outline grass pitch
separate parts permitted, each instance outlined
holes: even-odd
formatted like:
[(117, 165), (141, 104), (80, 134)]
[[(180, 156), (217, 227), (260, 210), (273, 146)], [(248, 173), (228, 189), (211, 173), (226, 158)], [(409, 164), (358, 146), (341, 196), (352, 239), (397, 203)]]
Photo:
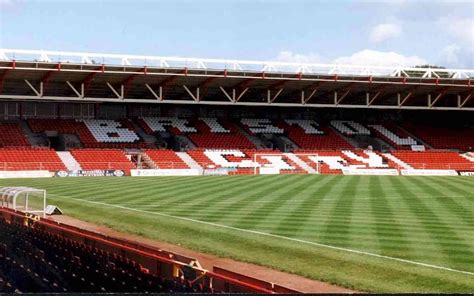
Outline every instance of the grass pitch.
[(0, 186), (29, 186), (48, 189), (48, 203), (58, 205), (67, 214), (83, 220), (105, 225), (115, 229), (185, 246), (195, 250), (254, 263), (363, 291), (376, 292), (474, 292), (474, 179), (470, 177), (406, 177), (372, 176), (286, 175), (266, 176), (107, 178), (68, 178), (0, 180)]

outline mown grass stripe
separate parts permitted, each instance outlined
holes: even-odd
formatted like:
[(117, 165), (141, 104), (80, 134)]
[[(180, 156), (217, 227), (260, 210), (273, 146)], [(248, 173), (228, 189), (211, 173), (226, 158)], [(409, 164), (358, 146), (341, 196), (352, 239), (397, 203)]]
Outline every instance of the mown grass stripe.
[[(255, 191), (249, 190), (248, 191), (242, 190), (243, 184), (249, 185), (249, 183), (247, 182), (235, 184), (226, 190), (221, 190), (215, 195), (210, 197), (206, 197), (205, 201), (199, 209), (195, 209), (190, 213), (189, 217), (205, 219), (213, 219), (213, 215), (216, 217), (215, 221), (217, 221), (224, 217), (229, 208), (242, 204), (244, 205), (251, 201), (264, 195), (273, 185), (268, 179), (258, 177), (256, 182), (251, 183), (250, 188), (259, 188)], [(232, 203), (228, 205), (220, 205), (218, 202), (232, 200)], [(210, 212), (206, 211), (208, 205), (212, 205), (212, 211)], [(238, 212), (238, 208), (233, 210)]]
[[(429, 224), (422, 218), (420, 218), (420, 222), (424, 227), (426, 231), (431, 237), (433, 242), (439, 246), (444, 258), (449, 262), (449, 266), (454, 266), (454, 268), (467, 259), (463, 256), (459, 256), (457, 252), (452, 252), (451, 247), (453, 247), (452, 241), (455, 241), (455, 247), (459, 247), (460, 249), (469, 250), (469, 246), (464, 243), (450, 227), (442, 222), (433, 211), (430, 210), (421, 200), (417, 199), (416, 195), (412, 193), (405, 183), (394, 177), (392, 181), (396, 184), (402, 199), (409, 207), (413, 212), (414, 216), (418, 213), (417, 209), (421, 210), (428, 216), (430, 216), (432, 220), (436, 221), (436, 225)], [(449, 240), (442, 237), (441, 234), (448, 234)]]
[[(352, 213), (352, 209), (354, 202), (354, 192), (357, 186), (355, 185), (360, 181), (361, 176), (350, 176), (348, 181), (345, 185), (341, 193), (337, 197), (336, 201), (330, 212), (330, 216), (323, 231), (323, 235), (321, 236), (320, 241), (325, 244), (334, 244), (340, 246), (345, 246), (350, 245), (350, 239), (351, 241), (350, 233)], [(343, 224), (336, 224), (333, 218), (333, 214), (338, 213), (343, 215)], [(336, 233), (343, 234), (344, 238), (342, 239), (334, 240), (333, 235)]]
[[(211, 183), (212, 180), (208, 180), (210, 183), (205, 182), (195, 186), (189, 187), (180, 187), (167, 193), (170, 197), (165, 197), (164, 199), (158, 198), (156, 200), (151, 206), (156, 205), (163, 210), (171, 212), (177, 211), (174, 205), (178, 204), (181, 205), (179, 211), (196, 213), (204, 208), (209, 207), (211, 198), (218, 200), (223, 192), (233, 190), (243, 184), (247, 184), (248, 180), (237, 178), (229, 178), (229, 179), (215, 183)], [(251, 182), (259, 182), (257, 179)], [(222, 190), (222, 188), (227, 188), (226, 190)]]
[[(396, 217), (395, 218), (394, 210), (386, 198), (381, 183), (381, 177), (376, 176), (369, 179), (370, 196), (374, 198), (371, 201), (371, 215), (375, 224), (376, 236), (379, 241), (379, 247), (381, 251), (381, 254), (392, 254), (393, 252), (402, 253), (411, 253), (411, 249), (410, 244)], [(395, 240), (397, 243), (393, 244)]]
[[(302, 199), (302, 201), (297, 208), (292, 210), (285, 214), (283, 218), (279, 223), (275, 223), (275, 227), (272, 231), (272, 233), (280, 233), (286, 226), (292, 224), (289, 222), (296, 221), (296, 225), (297, 224), (293, 233), (289, 234), (292, 237), (304, 236), (307, 235), (306, 232), (302, 234), (303, 227), (309, 224), (313, 226), (313, 223), (309, 223), (310, 218), (313, 213), (318, 206), (324, 199), (327, 195), (335, 186), (340, 180), (334, 176), (325, 177), (325, 182), (316, 183), (316, 187), (314, 192), (310, 192), (307, 197)], [(309, 188), (314, 189), (311, 185)], [(316, 229), (312, 230), (315, 231)]]
[[(287, 184), (283, 184), (283, 186), (279, 186), (280, 188), (273, 191), (273, 198), (267, 200), (263, 203), (257, 205), (250, 211), (244, 214), (242, 214), (240, 219), (233, 224), (235, 226), (241, 226), (246, 225), (245, 229), (258, 229), (259, 224), (263, 223), (267, 219), (272, 219), (272, 214), (278, 209), (283, 207), (287, 202), (293, 198), (298, 196), (298, 194), (306, 189), (306, 186), (302, 186), (308, 181), (304, 179), (300, 179), (296, 181), (289, 179), (291, 181)], [(275, 219), (277, 220), (272, 220), (273, 223), (277, 223), (280, 218)], [(256, 218), (253, 222), (251, 218)], [(249, 219), (253, 223), (248, 223)]]
[[(441, 205), (445, 209), (452, 213), (452, 216), (459, 219), (461, 223), (464, 223), (469, 226), (474, 228), (474, 211), (468, 208), (469, 204), (464, 205), (456, 201), (456, 199), (447, 195), (441, 198), (439, 197), (434, 198), (433, 200)], [(442, 191), (435, 188), (437, 182), (431, 183), (426, 182), (421, 179), (411, 180), (418, 186), (423, 186), (428, 193), (436, 196), (442, 194)], [(453, 191), (448, 184), (444, 184), (441, 186), (445, 186), (444, 190), (448, 190)], [(465, 203), (467, 201), (462, 201)]]
[[(151, 212), (127, 207), (119, 205), (109, 204), (101, 202), (96, 202), (87, 200), (86, 202), (108, 207), (113, 207), (129, 211), (139, 212), (152, 215), (156, 215), (171, 218), (217, 227), (224, 228), (241, 232), (245, 232), (260, 235), (271, 237), (279, 239), (288, 240), (300, 243), (346, 252), (362, 255), (374, 257), (382, 259), (391, 260), (409, 264), (417, 265), (430, 268), (459, 273), (467, 275), (474, 276), (474, 272), (459, 270), (447, 267), (434, 265), (420, 262), (417, 262), (400, 258), (396, 258), (372, 253), (329, 245), (325, 244), (306, 241), (304, 240), (276, 235), (253, 230), (243, 229), (226, 225), (218, 224), (210, 222), (197, 220), (191, 218), (176, 216), (158, 212)], [(70, 197), (57, 195), (57, 197), (75, 199)]]

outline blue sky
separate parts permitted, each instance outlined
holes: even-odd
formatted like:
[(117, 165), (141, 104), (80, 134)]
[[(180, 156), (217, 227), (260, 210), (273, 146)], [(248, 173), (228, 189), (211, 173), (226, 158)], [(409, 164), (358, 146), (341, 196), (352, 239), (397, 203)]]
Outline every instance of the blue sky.
[(379, 65), (396, 64), (413, 65), (423, 63), (437, 64), (453, 68), (474, 68), (474, 1), (344, 1), (254, 0), (186, 1), (39, 1), (0, 0), (0, 48), (35, 49), (196, 57), (319, 62), (328, 63), (375, 64)]

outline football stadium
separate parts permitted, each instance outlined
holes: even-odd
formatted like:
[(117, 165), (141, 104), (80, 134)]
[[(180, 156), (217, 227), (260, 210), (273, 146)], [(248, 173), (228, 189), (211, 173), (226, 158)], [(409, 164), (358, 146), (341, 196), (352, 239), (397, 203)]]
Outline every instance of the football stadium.
[(0, 53), (0, 293), (461, 293), (474, 293), (474, 69), (437, 67), (426, 65), (396, 66), (245, 59), (220, 59), (95, 52), (1, 48)]

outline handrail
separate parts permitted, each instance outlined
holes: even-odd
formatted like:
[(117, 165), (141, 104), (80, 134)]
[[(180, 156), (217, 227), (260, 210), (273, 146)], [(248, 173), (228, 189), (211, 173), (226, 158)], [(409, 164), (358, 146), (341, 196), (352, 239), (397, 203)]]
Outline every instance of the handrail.
[(128, 66), (146, 66), (166, 68), (212, 69), (242, 71), (257, 71), (273, 73), (293, 73), (339, 75), (363, 75), (393, 77), (410, 77), (411, 72), (421, 73), (422, 78), (440, 78), (440, 74), (447, 74), (450, 79), (469, 79), (474, 77), (474, 69), (454, 69), (420, 68), (399, 65), (390, 67), (382, 66), (339, 64), (305, 63), (274, 61), (243, 60), (225, 59), (173, 57), (142, 55), (115, 54), (84, 52), (37, 50), (11, 49), (0, 49), (0, 61), (13, 61), (48, 62), (87, 64), (98, 64)]

